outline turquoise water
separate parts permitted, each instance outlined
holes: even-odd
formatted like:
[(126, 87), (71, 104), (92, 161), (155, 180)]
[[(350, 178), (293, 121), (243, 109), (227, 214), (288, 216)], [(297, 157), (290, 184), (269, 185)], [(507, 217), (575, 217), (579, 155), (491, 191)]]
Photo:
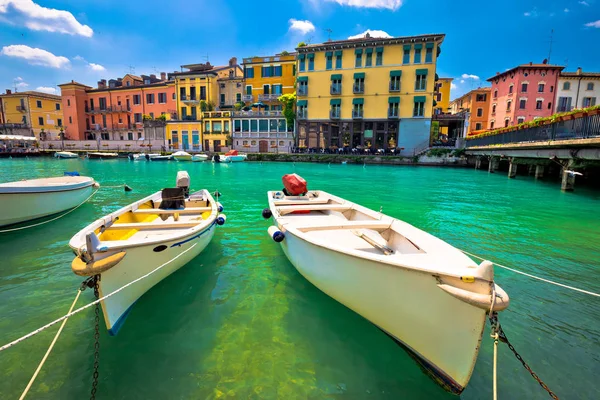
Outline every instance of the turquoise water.
[[(102, 188), (89, 203), (60, 220), (19, 233), (0, 234), (0, 346), (66, 313), (81, 280), (70, 271), (72, 256), (67, 244), (72, 235), (93, 220), (135, 200), (174, 183), (176, 172), (183, 168), (191, 174), (193, 189), (220, 190), (228, 222), (218, 230), (211, 244), (199, 257), (152, 289), (136, 304), (118, 336), (109, 338), (102, 323), (98, 399), (218, 399), (454, 399), (429, 379), (408, 355), (379, 330), (305, 281), (266, 234), (268, 224), (259, 214), (266, 205), (266, 190), (281, 189), (281, 175), (295, 171), (307, 179), (311, 189), (319, 188), (397, 217), (440, 237), (456, 246), (513, 267), (576, 286), (600, 292), (600, 192), (578, 187), (574, 193), (562, 193), (557, 183), (539, 182), (521, 175), (516, 179), (471, 169), (272, 163), (213, 164), (209, 163), (158, 163), (91, 160), (0, 160), (0, 182), (57, 175), (75, 170), (95, 178), (104, 186), (128, 183), (135, 191), (128, 193), (116, 188)], [(600, 372), (600, 299), (539, 282), (496, 268), (496, 280), (511, 296), (511, 307), (499, 316), (509, 338), (542, 379), (562, 398), (600, 399), (597, 377)], [(93, 309), (72, 317), (30, 393), (30, 399), (78, 399), (90, 396), (93, 356)], [(57, 330), (53, 328), (0, 354), (0, 399), (19, 397)], [(547, 395), (514, 358), (506, 346), (499, 347), (499, 395), (506, 399), (546, 399)], [(461, 397), (465, 399), (491, 398), (492, 343), (486, 330), (473, 378)], [(88, 290), (80, 297), (79, 306), (92, 301), (94, 296)]]

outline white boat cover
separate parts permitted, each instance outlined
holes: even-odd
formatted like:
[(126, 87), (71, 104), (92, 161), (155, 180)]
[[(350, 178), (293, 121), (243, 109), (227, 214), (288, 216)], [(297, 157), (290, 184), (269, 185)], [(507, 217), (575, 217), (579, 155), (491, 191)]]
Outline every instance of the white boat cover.
[(25, 141), (37, 141), (37, 138), (32, 136), (12, 135), (0, 135), (0, 140), (6, 140)]

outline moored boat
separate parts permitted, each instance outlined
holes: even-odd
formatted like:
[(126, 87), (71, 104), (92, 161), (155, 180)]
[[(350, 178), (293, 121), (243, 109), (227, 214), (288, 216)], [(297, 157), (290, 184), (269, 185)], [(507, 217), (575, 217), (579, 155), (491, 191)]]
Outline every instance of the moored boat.
[(211, 240), (215, 231), (215, 225), (225, 223), (225, 216), (218, 213), (223, 209), (205, 189), (189, 195), (189, 175), (181, 170), (177, 176), (177, 188), (164, 189), (97, 220), (80, 231), (70, 240), (69, 245), (77, 255), (71, 266), (74, 273), (81, 276), (96, 276), (100, 297), (106, 295), (147, 274), (152, 274), (108, 298), (100, 302), (107, 328), (110, 334), (116, 334), (133, 304), (152, 287), (201, 253)]
[(445, 389), (460, 394), (468, 384), (476, 361), (488, 312), (504, 310), (509, 304), (508, 295), (494, 283), (493, 265), (486, 261), (478, 265), (459, 250), (439, 239), (407, 223), (322, 191), (307, 191), (284, 180), (285, 191), (268, 191), (269, 208), (262, 211), (265, 218), (274, 218), (269, 233), (276, 242), (280, 242), (284, 253), (299, 272), (319, 289), (373, 323), (404, 347)]
[(184, 151), (178, 151), (174, 153), (173, 154), (173, 158), (178, 161), (191, 161), (192, 159), (192, 155)]
[(87, 155), (89, 159), (107, 159), (118, 158), (118, 153), (98, 152), (94, 152), (92, 153), (88, 153)]
[(230, 163), (231, 162), (241, 162), (246, 160), (248, 155), (244, 154), (239, 154), (237, 150), (229, 150), (225, 155), (221, 156), (220, 157), (220, 162)]
[(156, 156), (150, 157), (150, 161), (169, 161), (173, 160), (173, 156), (171, 155), (158, 155)]
[(55, 152), (54, 155), (55, 158), (67, 159), (72, 158), (78, 158), (78, 156), (76, 153), (65, 151), (58, 151), (60, 152)]
[(192, 156), (191, 161), (196, 162), (200, 162), (207, 161), (209, 157), (205, 154), (196, 154)]
[(98, 185), (93, 178), (80, 176), (57, 177), (27, 180), (0, 184), (0, 226), (10, 225), (55, 214), (75, 207), (87, 199)]
[(130, 154), (129, 153), (128, 158), (133, 161), (148, 161), (152, 158), (159, 156), (161, 155), (159, 154), (150, 153), (146, 154), (144, 153), (140, 153), (138, 154)]

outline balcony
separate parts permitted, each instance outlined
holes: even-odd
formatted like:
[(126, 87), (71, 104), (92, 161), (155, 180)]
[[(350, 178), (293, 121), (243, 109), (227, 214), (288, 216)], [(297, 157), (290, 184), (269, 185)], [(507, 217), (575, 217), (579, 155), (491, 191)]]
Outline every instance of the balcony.
[(299, 110), (297, 116), (297, 117), (299, 120), (303, 120), (307, 119), (307, 110)]
[(283, 116), (283, 112), (278, 110), (272, 111), (256, 111), (253, 110), (249, 111), (234, 111), (233, 113), (233, 117), (279, 117)]
[(340, 95), (341, 93), (341, 85), (333, 84), (330, 88), (330, 94), (333, 95)]
[(353, 110), (352, 114), (352, 118), (355, 119), (362, 119), (363, 117), (363, 110)]
[(400, 92), (401, 88), (401, 87), (400, 83), (390, 82), (389, 87), (389, 91), (392, 92)]
[(118, 106), (113, 106), (101, 108), (85, 108), (85, 112), (91, 114), (105, 114), (112, 113), (131, 112), (131, 111), (130, 107), (125, 106), (121, 105), (116, 105)]
[(186, 98), (182, 98), (181, 101), (186, 104), (189, 105), (197, 105), (199, 102), (198, 98), (195, 96), (189, 96), (191, 97), (183, 96)]
[(307, 96), (308, 94), (308, 87), (306, 86), (298, 86), (297, 91), (297, 95), (300, 96)]
[(331, 110), (330, 113), (330, 119), (340, 119), (340, 111), (338, 110)]
[(353, 93), (356, 94), (363, 94), (364, 92), (364, 84), (355, 84), (353, 87)]
[(258, 97), (258, 101), (277, 101), (281, 94), (259, 94)]
[(229, 111), (215, 111), (211, 112), (204, 112), (202, 113), (202, 117), (203, 119), (212, 118), (230, 118), (231, 116), (231, 112)]
[(251, 95), (245, 94), (247, 95), (242, 95), (242, 101), (247, 102), (253, 102), (254, 98), (253, 99), (253, 95)]
[(24, 106), (16, 106), (16, 110), (20, 112), (26, 112), (26, 107)]

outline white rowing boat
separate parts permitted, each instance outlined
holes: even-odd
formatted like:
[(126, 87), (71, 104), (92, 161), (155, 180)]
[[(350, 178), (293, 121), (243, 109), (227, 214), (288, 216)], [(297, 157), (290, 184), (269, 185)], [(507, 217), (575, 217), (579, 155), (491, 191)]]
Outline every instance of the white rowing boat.
[(78, 158), (78, 156), (76, 153), (65, 151), (54, 152), (54, 157), (61, 159)]
[(71, 266), (74, 273), (81, 276), (99, 276), (99, 296), (104, 296), (120, 288), (162, 266), (152, 274), (101, 302), (104, 317), (109, 334), (115, 335), (123, 323), (128, 312), (138, 298), (159, 282), (200, 254), (209, 243), (214, 235), (216, 224), (223, 224), (226, 216), (218, 214), (222, 209), (207, 190), (202, 190), (189, 195), (189, 175), (181, 170), (177, 176), (177, 187), (160, 191), (99, 219), (80, 231), (70, 240), (69, 245), (77, 255)]
[(173, 158), (178, 161), (191, 161), (192, 159), (192, 155), (184, 151), (178, 151), (174, 153), (173, 154)]
[(247, 159), (247, 155), (242, 153), (241, 155), (237, 150), (230, 150), (230, 151), (220, 157), (220, 162), (228, 163), (235, 162), (241, 162), (246, 160)]
[(209, 157), (205, 154), (196, 154), (192, 156), (191, 161), (196, 162), (200, 162), (207, 161)]
[(444, 388), (459, 394), (469, 382), (477, 357), (486, 320), (495, 293), (494, 312), (507, 308), (509, 301), (508, 295), (494, 283), (493, 265), (487, 261), (478, 265), (456, 248), (435, 237), (404, 222), (322, 191), (309, 191), (306, 196), (286, 196), (282, 191), (272, 191), (268, 193), (269, 208), (262, 212), (266, 219), (272, 216), (274, 225), (269, 228), (269, 233), (281, 246), (289, 260), (304, 277), (325, 293), (375, 324), (409, 351)]
[(99, 152), (96, 152), (92, 153), (88, 153), (87, 156), (90, 159), (113, 159), (118, 158), (118, 153)]
[(27, 180), (0, 184), (0, 226), (14, 224), (55, 214), (75, 207), (87, 199), (92, 193), (94, 187), (98, 185), (92, 178), (80, 176), (64, 176), (58, 177)]

